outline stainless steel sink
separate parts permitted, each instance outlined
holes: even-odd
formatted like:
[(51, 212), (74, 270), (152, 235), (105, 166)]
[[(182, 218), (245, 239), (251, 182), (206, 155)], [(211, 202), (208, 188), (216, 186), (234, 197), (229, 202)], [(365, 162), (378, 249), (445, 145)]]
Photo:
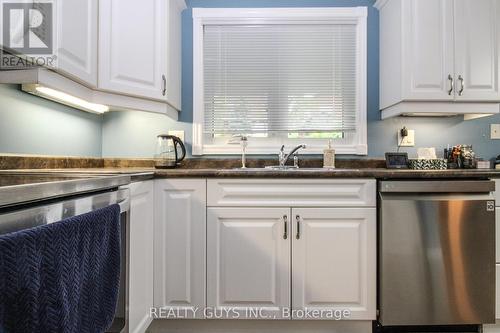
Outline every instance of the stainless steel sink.
[(255, 168), (234, 168), (231, 170), (238, 170), (251, 172), (260, 171), (284, 171), (289, 172), (298, 171), (296, 172), (303, 171), (312, 171), (316, 172), (321, 171), (332, 171), (341, 170), (343, 169), (327, 168), (306, 168), (308, 167), (300, 168), (292, 166), (286, 166), (282, 167), (275, 165), (277, 166), (270, 166)]
[(272, 166), (267, 166), (263, 169), (274, 170), (280, 170), (284, 171), (291, 170), (298, 170), (299, 168), (300, 167), (290, 166), (283, 166), (276, 165)]

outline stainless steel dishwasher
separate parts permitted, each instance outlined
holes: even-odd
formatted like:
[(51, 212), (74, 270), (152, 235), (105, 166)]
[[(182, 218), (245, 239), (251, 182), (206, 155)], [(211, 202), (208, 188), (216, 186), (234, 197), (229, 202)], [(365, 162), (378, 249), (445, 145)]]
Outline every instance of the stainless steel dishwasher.
[(495, 202), (491, 192), (495, 190), (494, 182), (487, 180), (468, 180), (446, 181), (434, 180), (430, 181), (379, 181), (379, 264), (379, 293), (378, 302), (379, 312), (378, 321), (383, 326), (425, 326), (485, 324), (495, 322)]

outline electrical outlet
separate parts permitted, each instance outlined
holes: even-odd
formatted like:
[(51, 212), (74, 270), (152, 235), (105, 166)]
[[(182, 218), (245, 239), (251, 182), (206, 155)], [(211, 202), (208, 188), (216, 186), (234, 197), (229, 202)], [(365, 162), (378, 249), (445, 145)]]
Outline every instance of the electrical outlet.
[(415, 146), (415, 131), (413, 130), (408, 130), (408, 136), (402, 138), (401, 134), (401, 130), (398, 130), (397, 133), (398, 133), (397, 144), (400, 147), (410, 147)]
[(491, 124), (491, 131), (490, 138), (493, 139), (500, 139), (500, 124)]
[(184, 131), (182, 130), (169, 130), (168, 133), (170, 135), (177, 136), (180, 140), (181, 138), (181, 141), (185, 142), (184, 135)]

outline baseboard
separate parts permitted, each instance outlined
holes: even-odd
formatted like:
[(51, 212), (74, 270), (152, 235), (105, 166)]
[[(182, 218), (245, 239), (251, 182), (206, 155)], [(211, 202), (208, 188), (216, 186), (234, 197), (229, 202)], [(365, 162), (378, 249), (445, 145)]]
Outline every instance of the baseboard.
[(483, 325), (483, 333), (500, 333), (500, 320), (497, 320), (496, 324), (490, 325)]
[(302, 321), (280, 320), (275, 321), (257, 320), (154, 320), (147, 331), (149, 333), (168, 333), (172, 332), (179, 333), (279, 333), (372, 333), (372, 321)]
[(137, 326), (135, 330), (134, 330), (129, 333), (145, 333), (148, 329), (148, 328), (151, 324), (153, 320), (153, 318), (148, 314), (143, 317), (143, 318)]

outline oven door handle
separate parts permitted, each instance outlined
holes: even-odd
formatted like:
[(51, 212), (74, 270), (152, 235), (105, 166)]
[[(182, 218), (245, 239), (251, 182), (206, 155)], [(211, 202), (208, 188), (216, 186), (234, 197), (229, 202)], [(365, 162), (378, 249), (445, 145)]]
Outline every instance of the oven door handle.
[(118, 203), (118, 204), (120, 208), (120, 213), (128, 212), (130, 208), (130, 198), (128, 197), (126, 198)]
[(123, 199), (117, 203), (119, 205), (120, 209), (120, 213), (128, 212), (130, 209), (130, 202), (131, 190), (129, 185), (124, 185), (126, 186), (121, 186), (117, 189), (121, 190), (125, 190), (127, 194)]

